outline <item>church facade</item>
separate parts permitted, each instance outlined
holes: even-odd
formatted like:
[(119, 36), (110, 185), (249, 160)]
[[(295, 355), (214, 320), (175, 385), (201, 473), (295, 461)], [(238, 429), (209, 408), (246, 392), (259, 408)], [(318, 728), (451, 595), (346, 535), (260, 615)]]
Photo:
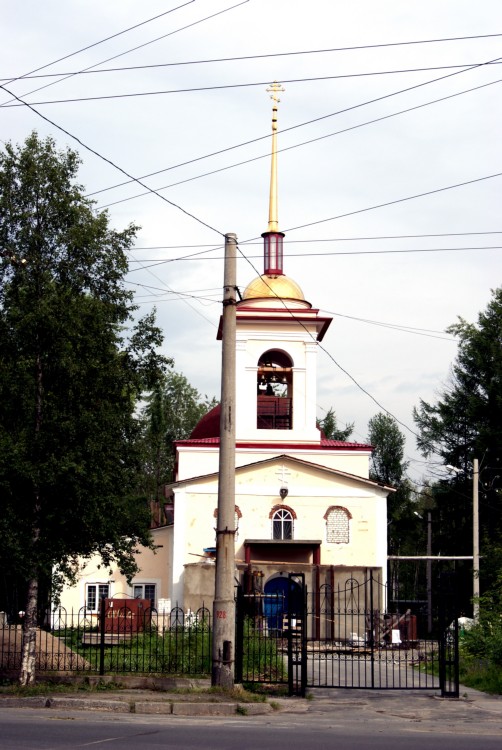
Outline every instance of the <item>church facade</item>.
[[(369, 480), (370, 445), (326, 439), (316, 423), (318, 349), (332, 321), (307, 301), (300, 286), (283, 272), (283, 233), (278, 230), (276, 158), (277, 98), (274, 93), (271, 185), (268, 228), (264, 235), (264, 273), (249, 283), (236, 306), (235, 455), (235, 580), (249, 592), (275, 593), (282, 591), (288, 574), (303, 574), (308, 590), (317, 590), (323, 585), (346, 587), (347, 581), (362, 582), (372, 571), (385, 584), (387, 565), (387, 496), (393, 489)], [(95, 606), (99, 596), (136, 596), (150, 600), (159, 610), (179, 606), (194, 612), (203, 606), (211, 610), (214, 598), (220, 421), (220, 406), (216, 407), (199, 422), (188, 439), (176, 443), (176, 475), (165, 489), (167, 516), (172, 523), (153, 531), (158, 552), (139, 550), (140, 572), (130, 586), (116, 570), (100, 577), (100, 568), (92, 560), (84, 570), (77, 588), (64, 590), (63, 605), (69, 607)]]

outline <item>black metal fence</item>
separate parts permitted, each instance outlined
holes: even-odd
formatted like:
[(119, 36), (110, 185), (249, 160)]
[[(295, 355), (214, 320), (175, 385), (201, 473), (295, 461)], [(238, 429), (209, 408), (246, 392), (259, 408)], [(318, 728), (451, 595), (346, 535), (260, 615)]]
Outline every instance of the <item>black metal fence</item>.
[(308, 634), (307, 657), (309, 664), (307, 681), (309, 685), (315, 687), (339, 687), (375, 689), (430, 689), (439, 688), (439, 643), (419, 631), (417, 616), (409, 610), (388, 612), (386, 608), (387, 594), (386, 587), (371, 573), (363, 582), (349, 577), (343, 586), (333, 587), (326, 585), (308, 595), (307, 606)]
[[(458, 632), (454, 585), (449, 577), (441, 589), (441, 617), (433, 622), (440, 638), (433, 639), (410, 609), (387, 611), (387, 589), (370, 573), (367, 579), (360, 581), (350, 578), (340, 587), (323, 586), (307, 593), (302, 575), (289, 574), (287, 588), (281, 593), (243, 592), (240, 588), (237, 597), (235, 682), (288, 685), (290, 694), (304, 695), (307, 687), (367, 688), (374, 689), (440, 689), (443, 696), (459, 697)], [(205, 608), (188, 613), (177, 607), (168, 612), (159, 612), (146, 600), (124, 600), (102, 599), (99, 613), (90, 612), (84, 608), (75, 613), (58, 608), (46, 613), (43, 627), (38, 629), (36, 643), (36, 672), (68, 672), (104, 675), (122, 673), (204, 676), (211, 675), (212, 643), (211, 613)], [(10, 675), (20, 673), (23, 628), (12, 625), (0, 628), (0, 673)]]
[[(421, 690), (441, 689), (442, 695), (458, 696), (458, 637), (454, 598), (445, 610), (440, 621), (434, 616), (434, 630), (441, 635), (435, 639), (411, 609), (387, 611), (387, 588), (371, 573), (362, 582), (349, 577), (342, 587), (325, 585), (308, 594), (298, 576), (291, 576), (291, 587), (295, 586), (295, 596), (288, 596), (288, 592), (270, 595), (258, 592), (240, 593), (238, 600), (238, 627), (236, 654), (243, 654), (236, 662), (236, 678), (243, 682), (280, 683), (288, 684), (290, 693), (304, 694), (307, 687)], [(298, 586), (302, 589), (303, 599), (298, 596)]]
[[(94, 613), (83, 608), (76, 612), (67, 612), (63, 607), (46, 612), (43, 620), (45, 625), (37, 630), (36, 647), (36, 672), (68, 672), (93, 674), (122, 673), (167, 674), (205, 676), (211, 674), (211, 615), (206, 607), (186, 614), (179, 606), (168, 612), (159, 612), (143, 600), (109, 600), (101, 600), (99, 613)], [(18, 673), (21, 666), (22, 626), (7, 625), (0, 629), (0, 672), (4, 674)]]

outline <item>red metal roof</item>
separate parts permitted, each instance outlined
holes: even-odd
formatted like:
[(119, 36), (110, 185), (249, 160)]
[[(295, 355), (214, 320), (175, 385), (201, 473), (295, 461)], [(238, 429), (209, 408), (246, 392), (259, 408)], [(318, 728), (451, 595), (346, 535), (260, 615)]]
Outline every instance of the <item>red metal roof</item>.
[[(268, 442), (255, 441), (251, 442), (238, 442), (236, 447), (247, 447), (272, 448), (276, 450), (280, 448), (290, 448), (316, 450), (338, 449), (343, 450), (372, 450), (372, 446), (364, 443), (347, 442), (327, 439), (321, 431), (319, 444), (298, 444), (284, 439), (280, 441)], [(195, 427), (188, 439), (176, 441), (176, 445), (185, 446), (208, 445), (219, 445), (220, 425), (220, 405), (218, 404), (205, 415), (201, 419)]]

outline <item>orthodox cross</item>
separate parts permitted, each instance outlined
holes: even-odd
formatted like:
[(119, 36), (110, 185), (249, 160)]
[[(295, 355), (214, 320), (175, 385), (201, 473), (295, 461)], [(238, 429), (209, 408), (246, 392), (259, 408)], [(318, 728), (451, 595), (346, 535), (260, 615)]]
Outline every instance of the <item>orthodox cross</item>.
[(270, 97), (274, 101), (273, 107), (272, 129), (277, 131), (277, 115), (276, 117), (277, 109), (277, 105), (280, 101), (278, 94), (285, 91), (284, 87), (277, 82), (275, 82), (266, 89), (267, 92), (272, 92)]
[(280, 469), (277, 470), (276, 474), (279, 478), (282, 484), (286, 485), (288, 481), (288, 477), (290, 476), (291, 472), (286, 468), (284, 464), (283, 464)]

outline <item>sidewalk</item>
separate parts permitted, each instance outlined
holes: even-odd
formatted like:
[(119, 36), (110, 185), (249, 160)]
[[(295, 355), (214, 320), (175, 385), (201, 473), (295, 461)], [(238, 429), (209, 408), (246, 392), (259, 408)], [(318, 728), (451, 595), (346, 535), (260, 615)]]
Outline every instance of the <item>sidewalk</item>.
[(502, 696), (491, 696), (462, 686), (459, 700), (443, 699), (434, 691), (354, 690), (318, 688), (309, 690), (307, 698), (270, 697), (264, 702), (251, 702), (208, 691), (210, 681), (199, 680), (196, 685), (183, 683), (164, 691), (141, 688), (104, 691), (54, 692), (48, 687), (43, 696), (23, 697), (0, 694), (0, 708), (24, 708), (47, 709), (67, 712), (94, 711), (107, 713), (136, 714), (187, 717), (256, 716), (286, 714), (284, 713), (307, 714), (311, 718), (335, 718), (344, 722), (397, 721), (401, 723), (422, 724), (424, 728), (430, 725), (448, 732), (448, 728), (463, 726), (466, 732), (478, 733), (500, 731), (502, 737)]

